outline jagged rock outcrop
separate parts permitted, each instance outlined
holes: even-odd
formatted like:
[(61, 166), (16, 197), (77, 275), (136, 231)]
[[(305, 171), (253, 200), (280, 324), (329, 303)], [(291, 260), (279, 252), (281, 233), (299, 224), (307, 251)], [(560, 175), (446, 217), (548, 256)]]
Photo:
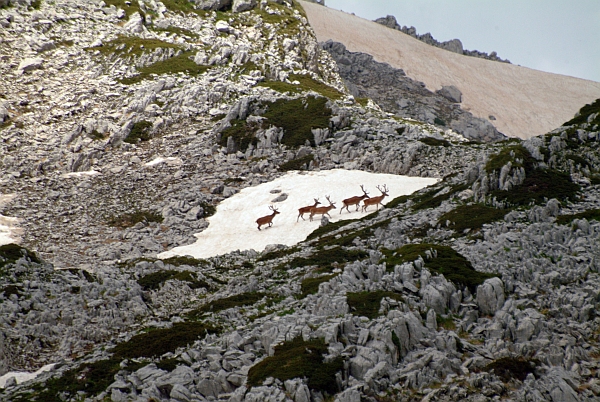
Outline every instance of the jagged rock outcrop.
[(442, 42), (437, 41), (430, 33), (418, 34), (415, 27), (400, 26), (395, 17), (391, 15), (386, 15), (388, 16), (376, 19), (375, 22), (393, 29), (400, 31), (417, 39), (432, 46), (438, 47), (455, 53), (475, 57), (483, 58), (489, 60), (507, 63), (511, 62), (508, 60), (499, 58), (496, 52), (494, 51), (489, 54), (475, 50), (467, 50), (463, 48), (462, 42), (458, 39), (454, 39)]

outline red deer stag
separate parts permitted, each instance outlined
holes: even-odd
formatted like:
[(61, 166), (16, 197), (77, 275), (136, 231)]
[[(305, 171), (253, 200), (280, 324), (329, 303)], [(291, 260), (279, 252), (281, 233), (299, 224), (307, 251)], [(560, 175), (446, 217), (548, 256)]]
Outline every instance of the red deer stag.
[(258, 225), (258, 230), (261, 230), (261, 226), (263, 225), (267, 225), (268, 223), (268, 227), (272, 227), (272, 220), (275, 216), (276, 215), (280, 213), (273, 206), (269, 206), (269, 209), (273, 211), (274, 212), (270, 215), (265, 216), (260, 218), (255, 221)]
[(345, 207), (349, 213), (350, 212), (348, 208), (351, 205), (356, 205), (356, 211), (358, 211), (359, 207), (359, 203), (364, 199), (368, 199), (369, 197), (368, 193), (365, 190), (363, 185), (360, 185), (361, 189), (362, 190), (364, 194), (361, 196), (356, 196), (346, 199), (342, 201), (343, 205), (341, 209), (340, 210), (340, 215)]
[(298, 209), (299, 213), (297, 220), (297, 223), (300, 217), (304, 220), (303, 215), (306, 213), (310, 213), (311, 209), (315, 207), (320, 204), (321, 204), (318, 199), (314, 198), (315, 204), (310, 206), (306, 206)]
[(371, 205), (376, 205), (378, 211), (378, 205), (382, 205), (383, 208), (382, 200), (387, 196), (388, 196), (389, 188), (388, 190), (385, 184), (382, 190), (379, 185), (377, 188), (381, 193), (381, 195), (376, 197), (372, 197), (364, 200), (362, 208), (362, 212), (366, 212), (367, 207)]
[(330, 205), (326, 207), (312, 207), (310, 211), (310, 215), (309, 220), (313, 222), (313, 216), (316, 215), (327, 215), (331, 218), (330, 214), (329, 216), (329, 211), (335, 208), (335, 207), (334, 203), (330, 200), (329, 196), (326, 196), (327, 201), (331, 204)]

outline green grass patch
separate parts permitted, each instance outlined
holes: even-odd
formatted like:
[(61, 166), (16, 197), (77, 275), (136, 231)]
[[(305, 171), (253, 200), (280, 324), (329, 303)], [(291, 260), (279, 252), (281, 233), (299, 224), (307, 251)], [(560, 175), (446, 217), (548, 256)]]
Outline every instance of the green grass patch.
[(197, 267), (203, 265), (207, 264), (207, 260), (197, 259), (190, 256), (175, 256), (161, 260), (166, 264), (172, 265), (178, 267), (184, 265)]
[(494, 171), (499, 171), (510, 161), (513, 168), (518, 167), (524, 167), (526, 174), (527, 174), (533, 170), (534, 166), (535, 160), (526, 148), (519, 144), (519, 145), (508, 146), (504, 148), (497, 154), (492, 155), (488, 160), (485, 167), (486, 172), (490, 173)]
[(141, 333), (132, 337), (129, 341), (118, 344), (112, 351), (115, 357), (121, 359), (127, 359), (160, 356), (169, 352), (175, 352), (177, 348), (186, 346), (194, 342), (209, 333), (216, 333), (217, 329), (203, 323), (195, 322), (181, 322), (173, 324), (172, 328), (160, 328)]
[(194, 310), (188, 314), (188, 317), (192, 319), (197, 319), (206, 313), (214, 312), (215, 313), (224, 310), (236, 307), (240, 307), (254, 304), (266, 297), (264, 293), (256, 292), (250, 292), (231, 296), (226, 298), (215, 300), (206, 304), (199, 308)]
[(129, 213), (114, 217), (112, 217), (107, 221), (107, 225), (119, 228), (126, 228), (131, 227), (135, 225), (140, 222), (145, 223), (153, 222), (160, 223), (163, 221), (163, 217), (159, 214), (149, 211), (138, 210), (137, 212)]
[[(360, 98), (355, 98), (355, 101), (360, 105), (363, 107), (367, 107), (369, 100), (369, 98), (365, 97), (358, 97)], [(403, 133), (399, 133), (400, 135)]]
[[(289, 78), (290, 83), (279, 81), (265, 81), (258, 84), (259, 86), (268, 87), (278, 92), (285, 93), (296, 94), (311, 90), (325, 97), (333, 100), (337, 100), (342, 98), (344, 94), (336, 89), (316, 80), (310, 76), (307, 75), (291, 74)], [(299, 83), (291, 83), (296, 81)]]
[(507, 383), (514, 379), (521, 381), (525, 380), (528, 374), (535, 374), (535, 368), (541, 363), (536, 359), (526, 359), (522, 357), (517, 358), (511, 357), (503, 357), (505, 358), (498, 359), (488, 364), (484, 369), (484, 371), (493, 371), (503, 382)]
[(313, 278), (307, 278), (302, 281), (301, 286), (301, 297), (303, 298), (310, 294), (317, 294), (318, 290), (320, 284), (328, 281), (337, 276), (339, 274), (330, 274), (332, 275), (327, 275), (319, 277)]
[(446, 126), (446, 122), (442, 119), (438, 117), (435, 117), (434, 120), (434, 124), (442, 126)]
[(193, 37), (191, 38), (196, 38), (200, 35), (187, 29), (173, 26), (169, 26), (165, 28), (152, 27), (152, 31), (153, 30), (157, 32), (163, 32), (175, 35)]
[(498, 200), (505, 202), (509, 205), (518, 206), (526, 206), (532, 204), (541, 204), (550, 199), (555, 198), (562, 201), (567, 200), (573, 200), (577, 199), (577, 194), (580, 190), (580, 186), (572, 181), (568, 174), (553, 170), (535, 169), (527, 175), (523, 183), (507, 191), (501, 190), (496, 190), (490, 193)]
[(143, 141), (149, 141), (152, 137), (150, 131), (152, 124), (151, 122), (145, 120), (141, 120), (133, 124), (133, 125), (129, 133), (123, 141), (127, 143), (136, 144)]
[(135, 36), (119, 36), (115, 39), (103, 44), (103, 46), (99, 47), (86, 48), (86, 50), (93, 51), (100, 51), (101, 53), (106, 55), (111, 54), (126, 54), (140, 56), (146, 52), (151, 52), (159, 48), (166, 48), (181, 49), (181, 46), (157, 39), (145, 39)]
[(308, 387), (313, 390), (333, 395), (339, 391), (335, 377), (336, 373), (343, 369), (343, 360), (340, 356), (328, 363), (324, 362), (324, 357), (328, 352), (327, 344), (321, 339), (313, 339), (306, 341), (299, 337), (274, 347), (274, 356), (268, 357), (251, 367), (248, 373), (248, 386), (260, 386), (268, 377), (273, 377), (283, 381), (295, 378), (306, 378)]
[[(420, 243), (422, 244), (408, 244), (394, 250), (384, 249), (381, 250), (384, 255), (381, 261), (386, 263), (388, 272), (392, 272), (395, 265), (399, 265), (406, 262), (411, 262), (416, 260), (421, 256), (425, 262), (425, 266), (431, 271), (438, 274), (442, 274), (450, 281), (458, 285), (468, 287), (473, 294), (478, 286), (488, 279), (497, 275), (476, 271), (470, 262), (462, 255), (450, 247), (436, 244)], [(431, 258), (428, 257), (428, 251), (431, 255)]]
[(179, 280), (187, 283), (191, 289), (206, 288), (210, 287), (205, 281), (197, 279), (191, 271), (162, 270), (144, 276), (137, 280), (137, 283), (145, 290), (154, 290), (159, 289), (162, 284), (169, 280)]
[(334, 268), (335, 263), (342, 264), (363, 259), (369, 256), (367, 252), (360, 250), (347, 250), (341, 247), (335, 247), (330, 249), (317, 251), (311, 256), (306, 258), (302, 257), (296, 257), (289, 263), (290, 269), (294, 269), (307, 266), (316, 266), (318, 272), (331, 272)]
[(438, 327), (440, 327), (446, 330), (453, 331), (456, 329), (456, 325), (454, 321), (454, 317), (450, 314), (449, 315), (445, 317), (441, 315), (438, 314), (436, 319)]
[(143, 15), (139, 5), (138, 1), (132, 0), (134, 1), (120, 0), (104, 0), (105, 4), (108, 6), (114, 5), (117, 9), (120, 8), (124, 10), (127, 16), (129, 16), (134, 13), (138, 12)]
[(191, 54), (190, 52), (184, 52), (179, 55), (166, 59), (138, 69), (139, 74), (134, 76), (121, 79), (120, 82), (126, 85), (131, 85), (147, 79), (154, 75), (185, 73), (189, 76), (194, 76), (201, 75), (211, 67), (197, 64), (190, 58)]
[(446, 140), (442, 139), (438, 139), (433, 137), (423, 137), (425, 138), (420, 138), (419, 141), (429, 146), (433, 146), (440, 147), (438, 146), (447, 147), (451, 146), (450, 142)]
[(381, 300), (386, 297), (399, 301), (403, 300), (401, 295), (393, 292), (381, 291), (377, 291), (373, 292), (369, 292), (347, 293), (347, 302), (350, 307), (351, 313), (356, 316), (364, 316), (370, 319), (374, 319), (380, 315), (379, 311), (381, 306)]
[(274, 102), (266, 103), (267, 109), (263, 116), (267, 118), (269, 124), (283, 128), (284, 134), (281, 143), (293, 148), (305, 145), (306, 141), (315, 147), (314, 138), (311, 129), (316, 128), (329, 128), (329, 120), (332, 114), (331, 109), (326, 106), (327, 98), (310, 96), (308, 97), (289, 100), (285, 99), (280, 99)]
[(335, 222), (329, 222), (326, 226), (321, 226), (316, 229), (307, 236), (306, 241), (308, 241), (322, 236), (328, 233), (339, 229), (342, 227), (354, 222), (358, 221), (358, 219), (352, 219), (350, 220), (343, 220)]
[[(600, 113), (600, 99), (598, 99), (591, 103), (592, 104), (587, 104), (581, 108), (576, 116), (572, 119), (564, 123), (563, 126), (579, 125), (582, 124), (587, 123), (588, 118), (595, 113)], [(600, 114), (590, 123), (595, 124), (600, 124)]]
[(9, 244), (3, 245), (0, 246), (0, 268), (10, 263), (14, 263), (18, 260), (23, 257), (27, 258), (31, 262), (40, 264), (43, 262), (36, 256), (37, 255), (26, 248), (13, 243)]
[(387, 203), (386, 203), (385, 207), (388, 208), (393, 208), (397, 207), (401, 204), (405, 204), (410, 198), (410, 195), (403, 195), (393, 199)]
[(180, 12), (186, 14), (191, 12), (196, 13), (197, 11), (189, 0), (161, 0), (167, 9), (174, 12)]
[(556, 222), (559, 224), (564, 225), (572, 223), (576, 219), (585, 219), (589, 221), (592, 220), (600, 221), (600, 209), (591, 209), (579, 213), (573, 214), (562, 215), (558, 216)]
[(474, 204), (472, 205), (462, 205), (440, 216), (439, 222), (443, 227), (449, 220), (451, 223), (449, 227), (461, 235), (466, 230), (477, 231), (481, 229), (483, 225), (500, 220), (511, 210), (509, 209), (498, 209), (480, 204)]
[(314, 154), (310, 154), (299, 158), (293, 159), (284, 163), (279, 166), (279, 170), (281, 171), (304, 170), (308, 170), (310, 162), (314, 160)]
[(589, 161), (582, 157), (576, 154), (570, 153), (565, 156), (567, 160), (569, 160), (573, 161), (575, 165), (580, 165), (582, 168), (591, 167)]
[[(376, 223), (368, 225), (360, 229), (354, 229), (343, 231), (335, 235), (322, 237), (318, 243), (318, 247), (321, 248), (335, 246), (349, 247), (354, 245), (354, 240), (357, 238), (366, 239), (373, 235), (376, 228), (387, 227), (392, 219), (389, 218)], [(371, 219), (378, 213), (374, 212), (360, 219), (368, 218)]]

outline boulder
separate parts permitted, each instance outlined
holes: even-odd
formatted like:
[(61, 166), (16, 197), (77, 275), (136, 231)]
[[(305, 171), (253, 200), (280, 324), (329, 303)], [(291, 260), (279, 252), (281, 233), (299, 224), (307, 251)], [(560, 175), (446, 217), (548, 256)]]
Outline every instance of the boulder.
[(485, 315), (492, 315), (502, 307), (505, 301), (504, 288), (504, 284), (500, 278), (495, 277), (486, 280), (482, 285), (478, 286), (477, 290), (476, 301), (481, 313)]
[(221, 10), (231, 5), (232, 1), (230, 0), (194, 0), (195, 5), (200, 9), (205, 10), (211, 10), (216, 11)]
[(461, 103), (462, 101), (462, 93), (459, 89), (452, 85), (448, 86), (442, 86), (442, 88), (435, 93), (437, 93), (445, 98), (450, 101), (456, 103)]
[(257, 4), (257, 0), (234, 0), (233, 3), (232, 7), (232, 11), (236, 13), (252, 10)]
[(42, 68), (44, 60), (45, 59), (39, 58), (26, 58), (21, 61), (17, 69), (18, 71), (22, 73), (29, 72), (33, 70)]

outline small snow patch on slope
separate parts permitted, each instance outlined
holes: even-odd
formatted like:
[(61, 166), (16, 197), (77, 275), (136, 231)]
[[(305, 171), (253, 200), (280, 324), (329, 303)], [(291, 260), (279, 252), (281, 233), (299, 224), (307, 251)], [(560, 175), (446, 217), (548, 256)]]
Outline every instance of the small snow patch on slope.
[[(177, 255), (190, 255), (196, 258), (206, 258), (238, 250), (254, 249), (261, 252), (267, 245), (276, 244), (293, 245), (303, 240), (320, 225), (320, 218), (310, 222), (308, 214), (297, 222), (299, 208), (313, 204), (313, 198), (318, 198), (323, 206), (328, 206), (325, 196), (330, 196), (336, 207), (330, 213), (332, 222), (344, 219), (356, 219), (376, 210), (372, 206), (366, 213), (356, 212), (350, 207), (351, 213), (345, 211), (340, 214), (343, 199), (363, 194), (359, 186), (363, 184), (371, 197), (381, 195), (375, 186), (386, 184), (389, 189), (389, 196), (384, 199), (383, 204), (398, 196), (412, 193), (424, 187), (436, 183), (438, 179), (371, 173), (362, 171), (337, 169), (317, 172), (291, 172), (273, 181), (256, 186), (245, 188), (235, 195), (223, 201), (217, 208), (216, 214), (209, 218), (209, 227), (204, 231), (195, 235), (198, 239), (194, 244), (175, 248), (169, 251), (159, 254), (158, 258), (167, 258)], [(263, 227), (259, 232), (256, 222), (258, 218), (271, 214), (269, 205), (273, 205), (281, 213), (274, 217), (272, 227)], [(274, 195), (272, 190), (278, 190), (289, 195), (283, 202), (272, 203)]]

